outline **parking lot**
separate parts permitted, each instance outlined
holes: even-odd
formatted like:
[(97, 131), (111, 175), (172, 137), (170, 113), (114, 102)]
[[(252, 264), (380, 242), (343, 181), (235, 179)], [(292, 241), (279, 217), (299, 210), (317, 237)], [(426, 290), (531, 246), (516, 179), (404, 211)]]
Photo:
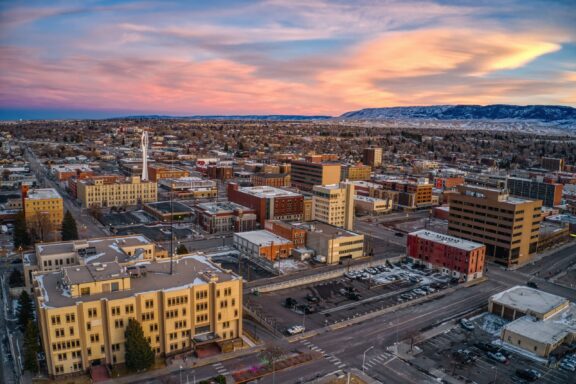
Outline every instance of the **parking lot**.
[(340, 278), (322, 281), (317, 283), (261, 294), (257, 296), (251, 294), (246, 296), (245, 304), (257, 312), (265, 313), (267, 318), (272, 318), (277, 330), (283, 333), (290, 327), (296, 325), (304, 325), (306, 330), (314, 329), (378, 310), (390, 307), (422, 297), (446, 288), (450, 286), (450, 279), (432, 272), (413, 269), (406, 265), (397, 266), (390, 264), (386, 267), (374, 268), (358, 272), (350, 271)]
[[(469, 320), (474, 324), (474, 330), (467, 330), (460, 325), (417, 345), (422, 351), (411, 361), (421, 369), (428, 370), (438, 369), (465, 382), (482, 384), (495, 383), (523, 383), (528, 382), (516, 376), (516, 371), (520, 369), (533, 369), (539, 372), (542, 376), (533, 382), (551, 384), (574, 383), (574, 373), (558, 368), (549, 368), (544, 360), (536, 361), (518, 353), (508, 351), (501, 348), (498, 337), (501, 327), (507, 322), (494, 315), (486, 313)], [(494, 354), (500, 352), (506, 361), (501, 362), (489, 356), (490, 352)]]

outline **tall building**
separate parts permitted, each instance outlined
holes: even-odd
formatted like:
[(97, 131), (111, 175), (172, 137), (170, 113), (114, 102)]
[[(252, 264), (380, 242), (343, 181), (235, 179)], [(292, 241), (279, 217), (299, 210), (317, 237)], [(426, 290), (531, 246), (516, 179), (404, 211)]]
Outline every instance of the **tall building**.
[(138, 177), (133, 176), (122, 182), (113, 182), (103, 179), (91, 179), (79, 180), (77, 183), (77, 194), (83, 208), (98, 207), (107, 207), (127, 205), (136, 205), (140, 203), (151, 202), (157, 201), (157, 183), (150, 181), (143, 181)]
[(301, 194), (272, 187), (263, 186), (253, 187), (241, 187), (235, 183), (229, 183), (227, 187), (228, 198), (230, 201), (255, 210), (259, 223), (263, 229), (266, 220), (302, 220), (304, 212), (304, 198)]
[(507, 187), (510, 195), (534, 199), (542, 200), (544, 206), (551, 207), (556, 206), (561, 204), (563, 189), (563, 184), (541, 182), (528, 179), (510, 177), (507, 180)]
[(559, 158), (555, 158), (543, 157), (542, 160), (542, 168), (552, 171), (563, 171), (564, 167), (565, 164), (564, 159)]
[(350, 183), (339, 183), (330, 185), (320, 186), (322, 185), (314, 186), (312, 191), (313, 195), (313, 218), (318, 221), (349, 230), (353, 230), (354, 210), (354, 184)]
[(338, 163), (332, 163), (319, 161), (315, 158), (311, 158), (312, 161), (293, 161), (291, 165), (291, 180), (292, 186), (305, 191), (311, 191), (315, 185), (325, 185), (340, 183), (341, 173), (341, 165)]
[(64, 268), (60, 271), (34, 275), (34, 294), (38, 316), (38, 322), (49, 375), (56, 379), (67, 375), (84, 372), (94, 365), (114, 365), (125, 363), (125, 331), (130, 318), (140, 322), (144, 335), (158, 358), (196, 350), (207, 344), (217, 345), (223, 350), (231, 350), (241, 342), (242, 328), (242, 279), (220, 268), (202, 256), (189, 256), (179, 260), (170, 274), (170, 262), (153, 262), (143, 265), (125, 267), (116, 262), (91, 264)]
[(486, 255), (498, 263), (509, 266), (524, 264), (530, 260), (537, 250), (541, 216), (542, 201), (510, 197), (506, 190), (465, 185), (458, 187), (459, 194), (453, 195), (450, 200), (448, 234), (486, 245)]
[(374, 168), (379, 167), (382, 165), (382, 148), (365, 148), (363, 151), (363, 163), (370, 166)]
[(51, 188), (39, 189), (31, 189), (26, 185), (22, 185), (22, 206), (24, 213), (27, 228), (35, 232), (36, 236), (45, 241), (53, 237), (54, 233), (60, 230), (64, 214), (63, 199), (56, 190)]
[(415, 232), (409, 233), (407, 239), (407, 255), (430, 268), (435, 268), (452, 277), (468, 281), (481, 277), (483, 275), (485, 258), (486, 245), (426, 230), (421, 230)]

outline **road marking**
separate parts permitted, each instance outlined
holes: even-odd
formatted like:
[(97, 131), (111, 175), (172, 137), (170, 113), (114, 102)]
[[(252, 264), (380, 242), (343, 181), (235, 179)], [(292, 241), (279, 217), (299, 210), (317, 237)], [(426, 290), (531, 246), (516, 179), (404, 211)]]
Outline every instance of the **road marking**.
[(341, 364), (336, 364), (337, 367), (341, 369), (347, 366), (346, 365), (345, 363), (339, 363)]

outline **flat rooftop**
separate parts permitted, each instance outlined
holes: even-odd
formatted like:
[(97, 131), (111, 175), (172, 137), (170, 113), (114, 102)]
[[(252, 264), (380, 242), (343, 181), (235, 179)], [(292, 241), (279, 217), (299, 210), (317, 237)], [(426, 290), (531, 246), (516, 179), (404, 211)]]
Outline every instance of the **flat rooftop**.
[(184, 213), (182, 212), (189, 213), (193, 211), (192, 208), (182, 203), (173, 200), (171, 204), (169, 201), (162, 201), (160, 202), (154, 202), (146, 203), (145, 205), (150, 207), (164, 214), (168, 214), (172, 212), (177, 213)]
[(43, 189), (32, 189), (28, 191), (26, 199), (34, 200), (55, 199), (62, 198), (59, 194), (55, 189), (51, 188), (47, 188)]
[(524, 286), (516, 286), (494, 295), (489, 299), (493, 302), (509, 307), (513, 308), (524, 313), (535, 313), (543, 315), (564, 304), (568, 301), (566, 298), (544, 292), (540, 290)]
[(359, 236), (360, 234), (337, 227), (318, 221), (309, 221), (311, 222), (294, 223), (290, 223), (296, 227), (304, 229), (311, 233), (320, 234), (326, 237), (334, 238), (347, 237)]
[[(146, 266), (146, 275), (136, 278), (131, 278), (131, 289), (122, 291), (110, 292), (81, 297), (71, 297), (67, 291), (62, 289), (62, 278), (66, 270), (73, 269), (75, 273), (84, 274), (87, 267), (65, 267), (62, 272), (57, 272), (35, 275), (33, 279), (38, 282), (44, 302), (44, 306), (54, 308), (71, 306), (81, 301), (91, 301), (103, 299), (115, 300), (153, 291), (166, 291), (180, 289), (197, 285), (209, 284), (210, 276), (217, 276), (219, 282), (238, 279), (239, 277), (223, 269), (209, 261), (205, 256), (188, 256), (174, 261), (174, 273), (170, 275), (170, 261), (139, 263)], [(119, 268), (124, 268), (115, 263), (109, 263), (103, 271), (98, 271), (104, 274), (106, 270), (115, 271)], [(79, 268), (84, 271), (75, 271)]]
[(265, 186), (256, 186), (254, 187), (243, 187), (239, 188), (239, 191), (248, 194), (262, 198), (288, 197), (295, 197), (302, 196), (301, 194), (282, 189), (273, 187)]
[(468, 251), (474, 250), (478, 248), (484, 247), (484, 245), (479, 243), (474, 242), (451, 236), (427, 230), (418, 230), (420, 231), (411, 232), (409, 235), (417, 236), (419, 238), (444, 244), (450, 246)]
[(207, 202), (205, 203), (197, 203), (197, 207), (209, 213), (215, 214), (219, 213), (223, 213), (232, 212), (236, 210), (249, 211), (254, 211), (247, 207), (231, 202)]
[(554, 344), (564, 339), (568, 333), (567, 326), (562, 324), (549, 321), (542, 321), (530, 316), (524, 316), (505, 325), (504, 328), (514, 333), (526, 336), (530, 339), (541, 343)]
[(383, 202), (387, 202), (387, 200), (378, 198), (360, 195), (355, 195), (353, 200), (369, 202), (372, 203)]
[(286, 239), (266, 230), (259, 230), (255, 231), (243, 232), (236, 233), (233, 235), (242, 238), (252, 243), (256, 244), (260, 246), (271, 245), (272, 243), (277, 244), (288, 244), (292, 242)]
[(84, 240), (79, 240), (37, 244), (36, 247), (36, 257), (39, 258), (59, 255), (65, 253), (75, 253), (80, 249), (84, 249), (89, 250), (83, 258), (84, 262), (87, 264), (95, 262), (111, 262), (115, 261), (122, 262), (127, 261), (131, 258), (122, 251), (121, 247), (135, 247), (153, 244), (153, 242), (143, 235), (131, 235), (126, 236), (99, 238)]

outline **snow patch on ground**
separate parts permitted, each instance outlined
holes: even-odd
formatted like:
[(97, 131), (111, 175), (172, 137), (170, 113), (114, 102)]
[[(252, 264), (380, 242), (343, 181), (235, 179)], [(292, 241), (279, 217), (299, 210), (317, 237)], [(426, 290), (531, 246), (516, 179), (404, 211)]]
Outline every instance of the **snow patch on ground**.
[(502, 318), (494, 314), (490, 313), (483, 313), (473, 319), (479, 326), (482, 330), (495, 336), (499, 337), (503, 326), (509, 323), (509, 321)]
[(498, 342), (493, 342), (493, 344), (501, 346), (502, 348), (514, 353), (518, 354), (531, 360), (546, 364), (548, 363), (548, 360), (534, 354), (528, 351), (518, 347), (502, 341), (496, 341)]
[(307, 263), (305, 262), (300, 261), (292, 259), (283, 259), (285, 260), (276, 261), (274, 264), (274, 268), (280, 271), (280, 273), (285, 274), (297, 271), (303, 269), (307, 268)]

